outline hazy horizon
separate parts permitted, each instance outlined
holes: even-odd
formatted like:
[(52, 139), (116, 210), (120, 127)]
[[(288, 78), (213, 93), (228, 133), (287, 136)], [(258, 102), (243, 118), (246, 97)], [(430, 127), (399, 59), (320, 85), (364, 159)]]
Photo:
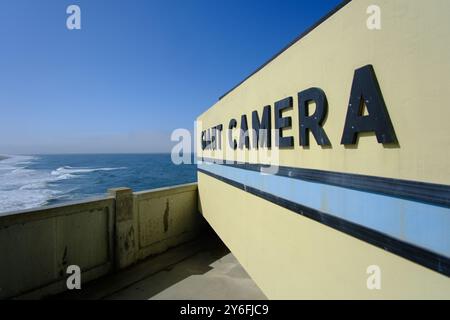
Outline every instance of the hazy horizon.
[[(35, 156), (56, 155), (152, 155), (171, 154), (171, 152), (116, 152), (96, 153), (77, 152), (57, 153), (35, 153), (31, 154), (27, 153), (18, 154), (1, 153), (0, 151), (0, 157), (22, 156)], [(186, 154), (196, 155), (195, 154), (197, 153), (193, 152), (190, 152)]]

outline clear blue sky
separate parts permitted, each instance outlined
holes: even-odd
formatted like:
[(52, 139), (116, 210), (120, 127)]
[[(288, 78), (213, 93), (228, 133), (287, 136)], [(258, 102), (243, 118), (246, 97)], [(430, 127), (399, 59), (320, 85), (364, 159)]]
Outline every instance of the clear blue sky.
[[(192, 128), (195, 118), (213, 104), (223, 94), (248, 75), (338, 4), (342, 0), (257, 0), (86, 0), (82, 1), (48, 0), (1, 0), (0, 8), (0, 153), (131, 152), (156, 152), (169, 150), (169, 135), (174, 128)], [(69, 31), (66, 27), (66, 7), (71, 4), (80, 5), (82, 29)]]

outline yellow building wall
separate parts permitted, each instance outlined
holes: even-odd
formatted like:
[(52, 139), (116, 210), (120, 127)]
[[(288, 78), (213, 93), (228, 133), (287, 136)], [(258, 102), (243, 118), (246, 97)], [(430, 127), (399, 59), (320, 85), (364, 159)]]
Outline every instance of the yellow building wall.
[[(197, 133), (199, 142), (201, 131), (222, 123), (225, 131), (231, 118), (236, 118), (239, 127), (241, 115), (246, 113), (251, 129), (251, 112), (256, 109), (261, 117), (263, 106), (272, 104), (292, 95), (295, 108), (282, 114), (292, 117), (292, 129), (284, 130), (284, 135), (293, 135), (294, 149), (280, 150), (279, 165), (376, 176), (450, 185), (450, 135), (448, 121), (450, 113), (446, 97), (450, 83), (450, 23), (448, 17), (450, 1), (444, 0), (421, 1), (401, 0), (354, 0), (348, 4), (220, 100), (198, 118)], [(358, 299), (399, 298), (409, 299), (422, 298), (450, 299), (450, 281), (448, 277), (300, 215), (199, 172), (198, 177), (201, 210), (208, 221), (268, 297), (273, 299), (354, 298)], [(354, 70), (368, 64), (373, 64), (400, 146), (384, 146), (378, 143), (374, 135), (362, 135), (356, 147), (344, 147), (340, 142), (344, 127)], [(297, 93), (311, 87), (319, 87), (326, 93), (328, 101), (328, 114), (324, 128), (332, 144), (331, 148), (320, 148), (311, 136), (311, 146), (307, 148), (299, 147), (298, 128)], [(382, 272), (382, 290), (369, 290), (366, 285), (368, 265), (379, 265)], [(381, 30), (369, 30), (366, 26), (367, 6), (377, 4), (381, 9)], [(197, 153), (207, 158), (230, 159), (221, 150), (215, 151), (201, 150), (199, 145)], [(223, 144), (229, 144), (224, 130), (222, 137)], [(245, 151), (245, 157), (249, 160), (249, 151)]]
[[(445, 276), (345, 234), (234, 187), (202, 173), (198, 173), (198, 178), (201, 208), (204, 216), (264, 293), (271, 299), (450, 299), (450, 279)], [(369, 276), (366, 272), (369, 265), (378, 265), (381, 270), (381, 290), (371, 290), (367, 289), (367, 280)]]
[[(446, 95), (450, 86), (450, 40), (450, 23), (448, 17), (450, 10), (450, 1), (444, 0), (421, 1), (399, 0), (354, 0), (348, 4), (218, 102), (199, 117), (198, 135), (203, 130), (222, 123), (225, 130), (230, 119), (235, 118), (239, 124), (241, 115), (246, 114), (249, 121), (253, 110), (258, 110), (260, 116), (264, 106), (271, 105), (275, 102), (289, 96), (294, 98), (294, 108), (282, 114), (292, 117), (293, 129), (284, 130), (284, 135), (292, 135), (296, 141), (294, 149), (280, 150), (280, 165), (352, 173), (445, 184), (450, 184), (450, 138), (448, 120), (450, 116)], [(344, 126), (354, 70), (368, 64), (373, 65), (401, 148), (389, 147), (378, 144), (374, 135), (362, 136), (357, 147), (345, 147), (340, 144)], [(297, 93), (311, 87), (321, 87), (327, 95), (329, 110), (324, 127), (333, 147), (324, 149), (317, 145), (313, 139), (310, 147), (306, 150), (298, 145), (298, 130)], [(369, 30), (366, 26), (366, 9), (371, 3), (381, 7), (381, 30)], [(212, 157), (223, 158), (222, 152), (204, 151), (203, 155)], [(222, 140), (228, 143), (224, 132)]]

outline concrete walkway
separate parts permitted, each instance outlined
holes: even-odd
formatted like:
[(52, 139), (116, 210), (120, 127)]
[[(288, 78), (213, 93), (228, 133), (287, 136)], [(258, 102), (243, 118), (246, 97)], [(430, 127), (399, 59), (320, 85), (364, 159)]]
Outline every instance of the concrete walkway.
[[(226, 300), (231, 300), (235, 299), (242, 300), (250, 299), (255, 300), (266, 299), (265, 296), (231, 253), (210, 264), (211, 270), (202, 274), (197, 271), (208, 263), (210, 257), (209, 252), (202, 252), (178, 264), (171, 271), (164, 271), (137, 283), (129, 288), (107, 298), (110, 299), (133, 299), (137, 297), (142, 298), (149, 298), (153, 300), (185, 300), (192, 299), (211, 300), (215, 299)], [(170, 278), (177, 277), (182, 274), (186, 273), (186, 271), (196, 274), (187, 277), (159, 293), (155, 295), (151, 296), (154, 287), (156, 283), (167, 282)]]
[(222, 242), (213, 234), (208, 236), (169, 250), (162, 254), (146, 260), (130, 268), (87, 284), (81, 290), (68, 292), (51, 298), (60, 299), (87, 299), (164, 300), (170, 299), (177, 300), (213, 300), (217, 299), (230, 300), (256, 300), (267, 299), (266, 297)]

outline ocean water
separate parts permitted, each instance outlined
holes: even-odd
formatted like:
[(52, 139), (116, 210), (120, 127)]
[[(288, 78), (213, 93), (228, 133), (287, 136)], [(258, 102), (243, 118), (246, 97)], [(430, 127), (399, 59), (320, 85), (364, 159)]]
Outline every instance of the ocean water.
[(172, 163), (170, 154), (109, 154), (107, 155), (48, 155), (14, 156), (0, 161), (0, 215), (4, 215), (10, 211), (21, 210), (79, 200), (105, 195), (108, 188), (123, 187), (129, 187), (137, 191), (192, 182), (196, 182), (196, 165), (176, 165)]

